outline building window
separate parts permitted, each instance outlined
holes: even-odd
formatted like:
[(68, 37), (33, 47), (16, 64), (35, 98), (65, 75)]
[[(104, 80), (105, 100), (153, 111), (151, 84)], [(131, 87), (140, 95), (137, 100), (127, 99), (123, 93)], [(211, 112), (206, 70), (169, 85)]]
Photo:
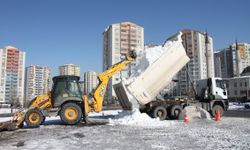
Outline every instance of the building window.
[(242, 82), (240, 82), (240, 87), (242, 87)]
[(245, 82), (245, 87), (247, 87), (247, 82)]
[(237, 91), (235, 90), (234, 94), (237, 95)]
[(237, 82), (235, 82), (234, 85), (234, 87), (237, 87)]

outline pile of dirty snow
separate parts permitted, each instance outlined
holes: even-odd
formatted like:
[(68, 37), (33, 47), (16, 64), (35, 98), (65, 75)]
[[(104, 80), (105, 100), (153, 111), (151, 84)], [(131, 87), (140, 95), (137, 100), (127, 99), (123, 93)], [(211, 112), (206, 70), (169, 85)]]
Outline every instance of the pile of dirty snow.
[(179, 120), (184, 120), (184, 115), (187, 114), (189, 120), (202, 119), (204, 119), (211, 120), (211, 116), (207, 111), (200, 107), (194, 106), (187, 106), (181, 113), (179, 116)]
[(115, 118), (111, 119), (109, 119), (109, 124), (112, 125), (125, 125), (132, 126), (149, 127), (167, 127), (176, 123), (177, 122), (171, 121), (161, 121), (157, 118), (153, 118), (149, 117), (146, 113), (141, 113), (138, 109), (134, 109), (131, 111), (123, 111), (118, 114)]
[(241, 110), (245, 108), (244, 104), (240, 103), (229, 103), (229, 110)]

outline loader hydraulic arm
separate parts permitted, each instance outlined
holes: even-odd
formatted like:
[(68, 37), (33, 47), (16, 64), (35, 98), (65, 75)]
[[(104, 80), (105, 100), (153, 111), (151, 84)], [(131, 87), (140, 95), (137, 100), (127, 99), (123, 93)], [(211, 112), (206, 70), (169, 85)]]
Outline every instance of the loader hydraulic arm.
[(99, 83), (96, 89), (95, 89), (92, 101), (88, 101), (88, 105), (87, 108), (85, 107), (87, 113), (90, 112), (98, 112), (102, 111), (102, 108), (104, 96), (106, 92), (107, 86), (110, 78), (118, 72), (122, 70), (124, 68), (136, 58), (136, 53), (133, 51), (132, 51), (127, 55), (126, 59), (122, 60), (122, 61), (115, 64), (109, 68), (109, 69), (98, 75)]

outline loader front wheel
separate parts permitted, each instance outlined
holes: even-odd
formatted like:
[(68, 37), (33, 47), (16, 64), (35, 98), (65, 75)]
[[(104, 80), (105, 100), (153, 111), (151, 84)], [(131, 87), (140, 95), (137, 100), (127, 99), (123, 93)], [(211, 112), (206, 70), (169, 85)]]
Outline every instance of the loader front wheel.
[(71, 103), (68, 103), (64, 105), (63, 106), (60, 112), (60, 117), (61, 119), (65, 124), (72, 125), (76, 124), (80, 122), (82, 117), (82, 112), (80, 106), (75, 103), (69, 102)]
[(44, 117), (41, 111), (40, 111), (36, 109), (31, 109), (26, 113), (25, 117), (25, 121), (28, 127), (32, 127), (36, 128), (34, 127), (39, 127), (42, 122)]

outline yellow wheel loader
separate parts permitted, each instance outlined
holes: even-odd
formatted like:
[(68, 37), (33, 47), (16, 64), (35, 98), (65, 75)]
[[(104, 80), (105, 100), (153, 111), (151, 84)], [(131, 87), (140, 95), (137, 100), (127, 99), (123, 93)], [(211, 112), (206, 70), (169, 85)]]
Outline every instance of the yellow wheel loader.
[(25, 122), (28, 127), (38, 127), (44, 122), (46, 117), (55, 116), (60, 116), (62, 122), (68, 125), (73, 125), (78, 123), (83, 120), (87, 124), (87, 116), (89, 112), (98, 112), (102, 111), (103, 101), (109, 79), (115, 74), (120, 71), (136, 58), (136, 53), (132, 50), (126, 57), (125, 59), (118, 63), (113, 65), (109, 69), (98, 75), (99, 84), (93, 93), (93, 97), (90, 98), (86, 95), (82, 95), (79, 84), (79, 76), (57, 76), (53, 78), (53, 84), (52, 91), (45, 95), (38, 96), (33, 99), (28, 106), (27, 110), (20, 111), (15, 114), (12, 121), (0, 124), (0, 131), (5, 129), (10, 130), (8, 127), (13, 126), (17, 128), (22, 127)]

